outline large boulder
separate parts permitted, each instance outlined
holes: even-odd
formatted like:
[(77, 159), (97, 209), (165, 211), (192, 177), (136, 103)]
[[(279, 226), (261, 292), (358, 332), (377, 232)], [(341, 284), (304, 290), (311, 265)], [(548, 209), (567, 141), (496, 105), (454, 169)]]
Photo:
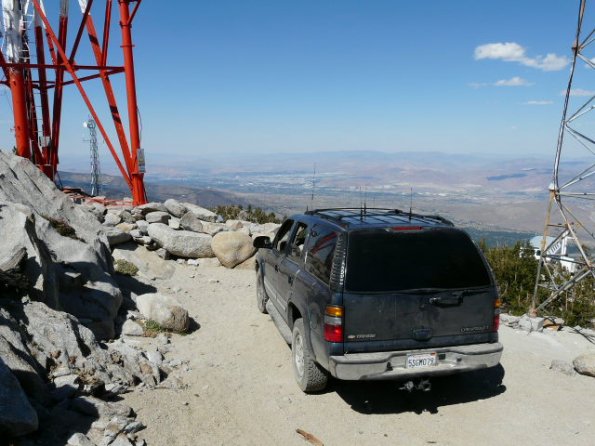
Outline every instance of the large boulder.
[(177, 200), (173, 199), (169, 199), (164, 202), (164, 205), (169, 213), (175, 217), (180, 218), (187, 212), (187, 210), (186, 206), (180, 203)]
[(176, 256), (184, 258), (196, 258), (213, 257), (213, 251), (211, 247), (211, 242), (212, 238), (210, 235), (197, 233), (183, 230), (177, 231), (162, 223), (154, 223), (149, 225), (148, 232), (149, 236), (161, 247)]
[(595, 352), (590, 354), (585, 354), (581, 355), (574, 359), (573, 364), (576, 371), (581, 374), (590, 376), (595, 377)]
[(232, 268), (250, 258), (255, 252), (255, 248), (253, 247), (252, 240), (248, 235), (236, 232), (220, 232), (213, 237), (213, 240), (211, 245), (214, 253), (222, 265), (228, 268)]
[(175, 271), (175, 266), (170, 262), (165, 261), (160, 258), (153, 252), (147, 250), (144, 247), (132, 244), (127, 244), (119, 248), (115, 248), (112, 254), (115, 261), (122, 259), (135, 265), (138, 269), (138, 274), (150, 280), (157, 279), (167, 280), (171, 278)]
[(21, 436), (38, 430), (38, 419), (36, 411), (34, 410), (21, 387), (18, 381), (9, 368), (5, 364), (1, 357), (0, 360), (0, 435), (6, 440), (6, 436), (12, 437)]
[(145, 318), (158, 323), (161, 327), (178, 332), (184, 332), (189, 326), (188, 312), (177, 303), (173, 297), (158, 293), (151, 293), (138, 296), (136, 301), (138, 309)]
[(194, 204), (190, 203), (181, 203), (186, 207), (187, 211), (191, 212), (195, 215), (201, 220), (213, 222), (217, 221), (217, 214), (209, 210)]
[(186, 212), (182, 217), (179, 222), (181, 228), (187, 230), (195, 232), (203, 232), (204, 224), (195, 214), (191, 212)]

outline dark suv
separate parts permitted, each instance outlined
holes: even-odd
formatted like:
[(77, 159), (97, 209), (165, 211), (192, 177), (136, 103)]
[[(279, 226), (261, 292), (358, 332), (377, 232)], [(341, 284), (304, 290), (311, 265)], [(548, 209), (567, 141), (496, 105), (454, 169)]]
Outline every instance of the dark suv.
[(467, 234), (442, 217), (416, 214), (392, 209), (341, 209), (316, 210), (293, 216), (283, 223), (272, 242), (268, 237), (257, 237), (253, 245), (259, 249), (256, 262), (258, 307), (261, 312), (270, 314), (281, 333), (292, 349), (293, 367), (298, 384), (304, 392), (323, 390), (330, 375), (343, 380), (411, 379), (451, 374), (498, 366), (503, 347), (498, 341), (499, 309), (500, 303), (495, 282), (485, 258)]

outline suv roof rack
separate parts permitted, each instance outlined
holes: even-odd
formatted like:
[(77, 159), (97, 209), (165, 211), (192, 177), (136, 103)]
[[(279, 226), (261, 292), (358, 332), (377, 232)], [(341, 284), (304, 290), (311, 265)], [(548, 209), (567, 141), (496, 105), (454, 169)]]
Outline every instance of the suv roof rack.
[(308, 215), (317, 215), (323, 218), (334, 221), (338, 223), (350, 220), (354, 223), (357, 221), (371, 223), (391, 223), (391, 217), (397, 217), (402, 223), (405, 218), (408, 221), (416, 220), (416, 221), (440, 223), (450, 226), (454, 226), (453, 222), (445, 218), (438, 215), (426, 215), (409, 212), (398, 209), (384, 208), (369, 208), (364, 207), (360, 208), (327, 208), (310, 210), (305, 212)]

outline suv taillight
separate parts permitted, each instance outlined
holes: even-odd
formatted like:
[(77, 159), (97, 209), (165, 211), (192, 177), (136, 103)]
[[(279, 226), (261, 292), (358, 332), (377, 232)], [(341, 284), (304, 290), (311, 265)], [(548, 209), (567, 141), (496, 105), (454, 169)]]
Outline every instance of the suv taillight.
[(500, 298), (497, 298), (494, 303), (494, 310), (493, 325), (492, 330), (493, 332), (497, 332), (499, 328), (500, 320), (500, 312), (501, 312), (500, 308), (502, 303)]
[(344, 309), (340, 306), (328, 305), (325, 310), (324, 323), (324, 337), (327, 342), (343, 342), (343, 336), (344, 332), (343, 327)]

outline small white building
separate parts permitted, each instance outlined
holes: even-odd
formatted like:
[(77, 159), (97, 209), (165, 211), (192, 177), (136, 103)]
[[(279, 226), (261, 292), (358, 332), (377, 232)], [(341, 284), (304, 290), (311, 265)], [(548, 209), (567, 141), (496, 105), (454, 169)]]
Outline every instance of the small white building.
[[(555, 261), (559, 262), (561, 266), (571, 273), (575, 273), (577, 266), (576, 260), (568, 255), (568, 237), (564, 237), (559, 240), (552, 246), (550, 245), (555, 241), (555, 237), (546, 236), (545, 247), (550, 246), (547, 250), (545, 254), (545, 261), (550, 262)], [(543, 236), (535, 236), (529, 240), (529, 244), (533, 252), (535, 259), (539, 260), (541, 256), (541, 248), (543, 240)]]

